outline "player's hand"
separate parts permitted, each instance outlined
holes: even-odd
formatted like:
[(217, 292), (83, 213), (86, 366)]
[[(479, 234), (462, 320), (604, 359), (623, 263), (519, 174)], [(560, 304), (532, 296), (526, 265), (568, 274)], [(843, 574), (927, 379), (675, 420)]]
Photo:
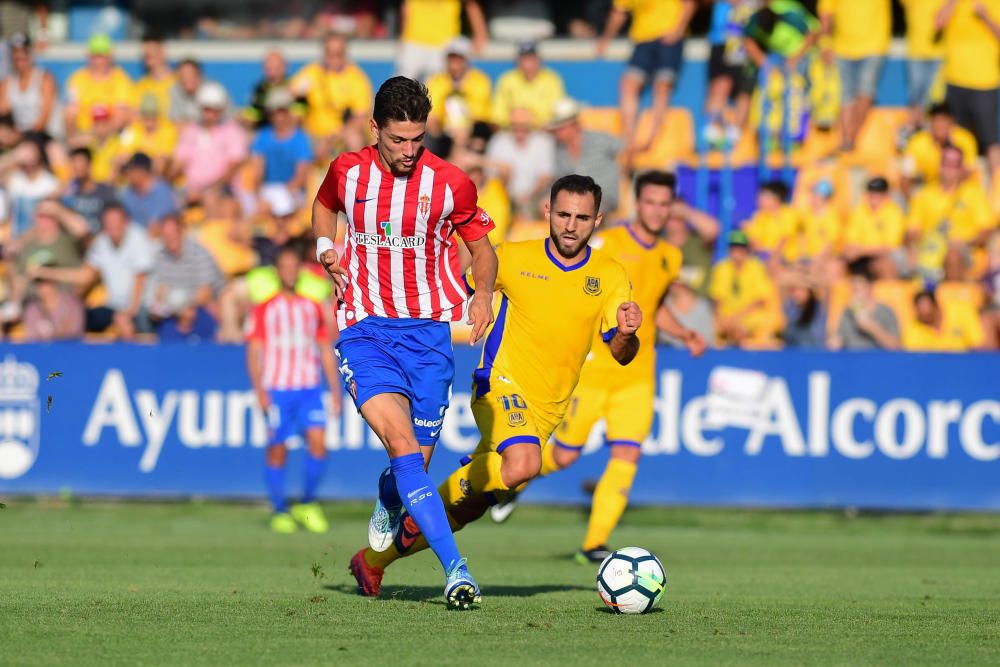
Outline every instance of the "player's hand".
[(333, 280), (334, 284), (334, 295), (337, 301), (343, 300), (344, 291), (346, 287), (346, 271), (339, 263), (339, 256), (335, 249), (325, 250), (320, 256), (320, 260), (323, 267)]
[(617, 325), (618, 332), (625, 336), (634, 335), (642, 323), (642, 313), (638, 305), (634, 302), (630, 301), (621, 304), (617, 311)]
[(469, 340), (470, 345), (474, 345), (478, 341), (485, 335), (487, 329), (494, 319), (492, 305), (492, 294), (487, 294), (483, 292), (476, 292), (472, 298), (469, 305), (467, 324), (471, 325), (472, 329)]
[(330, 397), (329, 412), (331, 416), (338, 417), (341, 415), (342, 411), (343, 395), (342, 388), (338, 383), (330, 390)]
[(683, 340), (685, 345), (692, 357), (696, 358), (703, 355), (707, 348), (707, 344), (703, 337), (697, 332), (689, 329)]

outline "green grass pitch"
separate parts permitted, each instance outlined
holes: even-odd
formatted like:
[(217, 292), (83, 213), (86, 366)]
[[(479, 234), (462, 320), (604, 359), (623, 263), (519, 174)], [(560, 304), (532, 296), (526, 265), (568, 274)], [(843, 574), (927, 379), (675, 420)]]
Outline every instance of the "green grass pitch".
[(118, 504), (12, 500), (0, 513), (0, 663), (6, 665), (229, 664), (417, 665), (895, 665), (946, 664), (950, 667), (1000, 663), (1000, 515), (846, 516), (836, 513), (661, 509), (631, 509), (615, 537), (616, 544), (645, 546), (661, 557), (668, 572), (668, 592), (660, 611), (643, 616), (615, 616), (604, 611), (594, 587), (595, 567), (577, 565), (568, 559), (583, 532), (584, 518), (577, 509), (521, 508), (507, 524), (498, 527), (485, 520), (461, 533), (458, 540), (484, 590), (484, 604), (475, 612), (447, 612), (441, 597), (442, 576), (429, 552), (400, 563), (388, 571), (382, 600), (356, 598), (345, 564), (364, 540), (368, 506), (335, 504), (328, 509), (334, 526), (329, 534), (280, 536), (268, 532), (264, 508), (218, 504)]

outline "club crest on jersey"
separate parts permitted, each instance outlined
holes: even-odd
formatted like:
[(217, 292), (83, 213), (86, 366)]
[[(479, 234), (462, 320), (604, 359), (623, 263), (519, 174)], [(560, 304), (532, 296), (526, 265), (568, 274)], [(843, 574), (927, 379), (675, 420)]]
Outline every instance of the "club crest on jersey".
[(584, 292), (589, 295), (596, 296), (601, 294), (601, 288), (600, 279), (597, 277), (587, 276), (585, 281)]
[(509, 426), (514, 427), (520, 427), (525, 425), (526, 419), (524, 413), (519, 411), (512, 411), (507, 413), (508, 422)]
[(425, 217), (429, 216), (431, 205), (431, 198), (426, 194), (421, 194), (418, 200), (418, 211), (419, 215)]
[(351, 378), (348, 383), (348, 391), (352, 398), (356, 401), (357, 399), (357, 384), (355, 379)]
[(459, 489), (463, 496), (467, 496), (471, 495), (472, 489), (471, 484), (468, 480), (463, 478), (459, 480)]

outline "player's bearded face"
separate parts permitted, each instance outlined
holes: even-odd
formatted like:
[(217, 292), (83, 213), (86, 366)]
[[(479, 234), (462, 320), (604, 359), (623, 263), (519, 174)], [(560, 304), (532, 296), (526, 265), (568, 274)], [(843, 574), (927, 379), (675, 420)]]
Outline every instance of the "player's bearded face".
[(388, 121), (385, 127), (379, 127), (373, 120), (371, 124), (372, 130), (377, 139), (377, 148), (382, 165), (395, 174), (402, 175), (409, 174), (413, 169), (421, 151), (426, 129), (426, 123), (409, 121)]
[(574, 259), (583, 252), (602, 217), (596, 210), (594, 198), (590, 192), (584, 194), (561, 191), (550, 205), (547, 214), (550, 225), (550, 237), (557, 250), (558, 254), (567, 259)]

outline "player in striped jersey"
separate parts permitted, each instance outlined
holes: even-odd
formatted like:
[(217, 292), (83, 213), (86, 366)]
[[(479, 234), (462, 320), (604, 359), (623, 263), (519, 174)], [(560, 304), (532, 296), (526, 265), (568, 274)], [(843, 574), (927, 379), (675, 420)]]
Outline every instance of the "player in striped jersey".
[[(327, 411), (322, 404), (320, 381), (321, 369), (330, 390), (331, 398), (330, 408), (335, 414), (340, 412), (341, 392), (329, 336), (320, 307), (317, 303), (295, 292), (302, 262), (294, 249), (285, 246), (278, 254), (275, 262), (282, 289), (277, 294), (254, 308), (248, 321), (247, 342), (247, 362), (250, 378), (261, 408), (267, 416), (269, 431), (265, 476), (273, 509), (271, 528), (280, 533), (294, 533), (298, 523), (313, 532), (327, 532), (328, 523), (315, 499), (315, 494), (322, 477), (326, 456), (324, 437)], [(301, 502), (288, 509), (284, 492), (284, 480), (287, 455), (286, 440), (293, 435), (305, 436), (306, 445), (305, 484)]]
[[(391, 466), (380, 478), (378, 501), (369, 526), (369, 544), (378, 551), (389, 547), (405, 502), (407, 511), (426, 536), (446, 573), (445, 597), (450, 605), (465, 609), (480, 598), (479, 590), (459, 553), (441, 501), (425, 471), (448, 404), (454, 366), (449, 323), (463, 317), (466, 300), (453, 232), (457, 232), (472, 254), (472, 275), (485, 288), (469, 302), (467, 322), (472, 325), (472, 343), (481, 337), (492, 320), (491, 298), (497, 270), (497, 259), (486, 235), (494, 226), (489, 216), (478, 207), (475, 184), (458, 168), (421, 147), (432, 102), (423, 84), (400, 76), (384, 82), (375, 97), (371, 128), (377, 143), (357, 152), (341, 154), (331, 165), (313, 205), (313, 227), (317, 240), (317, 257), (334, 279), (340, 302), (337, 313), (341, 334), (337, 346), (341, 372), (358, 409), (388, 451)], [(334, 249), (339, 212), (346, 216), (345, 251), (342, 259)]]

